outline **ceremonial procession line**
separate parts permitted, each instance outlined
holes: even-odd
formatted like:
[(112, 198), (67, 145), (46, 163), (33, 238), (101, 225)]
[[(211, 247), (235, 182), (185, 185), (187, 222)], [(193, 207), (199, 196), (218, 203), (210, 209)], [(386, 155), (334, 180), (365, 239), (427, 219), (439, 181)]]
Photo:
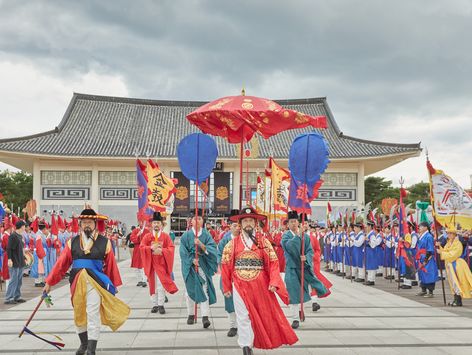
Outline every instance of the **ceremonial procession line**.
[[(333, 284), (331, 297), (320, 301), (321, 311), (311, 312), (310, 305), (306, 305), (306, 320), (296, 332), (300, 340), (293, 346), (270, 351), (253, 350), (257, 354), (413, 354), (470, 354), (472, 350), (472, 316), (470, 312), (461, 312), (471, 317), (461, 316), (437, 307), (432, 307), (374, 288), (370, 288), (327, 274)], [(165, 315), (152, 314), (148, 288), (136, 287), (135, 270), (129, 267), (130, 261), (124, 260), (118, 264), (124, 283), (117, 295), (132, 308), (127, 322), (115, 334), (103, 326), (97, 353), (105, 354), (241, 354), (236, 339), (226, 337), (229, 323), (223, 305), (223, 297), (217, 289), (218, 302), (210, 308), (210, 329), (202, 329), (201, 318), (195, 325), (186, 325), (187, 313), (180, 264), (179, 253), (175, 253), (174, 273), (179, 290), (177, 294), (168, 296)], [(36, 333), (47, 332), (61, 336), (66, 345), (61, 354), (74, 354), (79, 344), (73, 321), (73, 313), (70, 303), (69, 285), (52, 290), (54, 306), (50, 308), (42, 306), (30, 326)], [(54, 348), (28, 335), (18, 338), (18, 334), (38, 300), (37, 298), (0, 312), (0, 354), (27, 354), (57, 352)], [(283, 306), (285, 313), (289, 313), (288, 307)], [(216, 285), (219, 280), (218, 274), (214, 280)]]

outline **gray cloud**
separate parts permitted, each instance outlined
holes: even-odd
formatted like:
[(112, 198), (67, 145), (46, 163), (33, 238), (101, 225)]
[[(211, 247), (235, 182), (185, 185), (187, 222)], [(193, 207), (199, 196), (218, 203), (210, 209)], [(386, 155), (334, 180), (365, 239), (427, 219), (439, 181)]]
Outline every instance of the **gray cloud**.
[(472, 155), (470, 145), (464, 145), (472, 128), (470, 96), (472, 89), (472, 48), (468, 43), (472, 30), (472, 4), (466, 0), (447, 1), (429, 0), (394, 2), (368, 0), (346, 1), (335, 0), (327, 1), (127, 1), (0, 1), (0, 60), (28, 63), (47, 75), (73, 82), (90, 72), (122, 78), (131, 96), (161, 99), (188, 99), (207, 100), (238, 93), (244, 84), (249, 94), (274, 98), (326, 96), (343, 131), (363, 138), (403, 142), (422, 141), (465, 157)]

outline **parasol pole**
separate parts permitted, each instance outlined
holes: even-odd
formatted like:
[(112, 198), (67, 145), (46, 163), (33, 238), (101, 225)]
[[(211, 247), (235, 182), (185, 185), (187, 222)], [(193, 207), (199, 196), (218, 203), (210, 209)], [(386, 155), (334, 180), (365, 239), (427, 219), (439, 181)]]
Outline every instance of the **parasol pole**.
[(249, 201), (249, 205), (252, 206), (252, 201), (250, 197), (249, 184), (249, 162), (247, 158), (246, 160), (246, 205)]
[(243, 162), (244, 134), (244, 130), (242, 129), (241, 137), (240, 154), (240, 162), (239, 166), (240, 170), (240, 177), (239, 196), (239, 210), (243, 209), (242, 208), (242, 204), (243, 184)]

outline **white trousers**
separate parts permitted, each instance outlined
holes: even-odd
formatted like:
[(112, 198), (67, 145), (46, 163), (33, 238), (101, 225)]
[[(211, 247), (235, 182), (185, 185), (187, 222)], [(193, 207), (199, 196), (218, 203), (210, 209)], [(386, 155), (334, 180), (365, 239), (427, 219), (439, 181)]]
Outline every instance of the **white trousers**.
[(376, 274), (376, 270), (367, 270), (367, 281), (370, 281), (375, 282)]
[(412, 280), (411, 280), (404, 278), (403, 280), (403, 284), (408, 286), (412, 286)]
[(80, 327), (76, 327), (77, 334), (79, 334), (87, 331), (89, 340), (99, 340), (101, 322), (100, 317), (100, 305), (101, 299), (99, 294), (93, 286), (88, 282), (87, 283), (86, 308), (87, 318), (87, 322), (86, 326)]
[(346, 272), (343, 270), (343, 266), (342, 262), (338, 262), (340, 263), (337, 263), (337, 269), (342, 272)]
[(299, 321), (300, 323), (300, 304), (289, 304), (290, 313), (292, 321)]
[(164, 306), (165, 300), (165, 290), (162, 284), (159, 279), (158, 275), (154, 272), (155, 282), (156, 287), (155, 289), (155, 293), (149, 298), (151, 298), (151, 302), (153, 306)]
[(145, 283), (147, 282), (147, 278), (145, 274), (143, 269), (136, 269), (136, 275), (139, 283), (140, 282), (145, 282)]
[(254, 340), (254, 335), (251, 323), (249, 316), (248, 311), (244, 302), (234, 286), (233, 284), (233, 299), (235, 310), (237, 322), (238, 334), (238, 345), (242, 348), (246, 346), (252, 348)]
[(236, 316), (235, 312), (230, 312), (232, 313), (228, 313), (228, 318), (230, 326), (230, 328), (237, 328), (237, 325)]
[(364, 268), (354, 267), (353, 268), (353, 276), (357, 278), (364, 279), (365, 277), (365, 272)]
[[(200, 304), (201, 316), (209, 316), (209, 305), (208, 286), (206, 280), (206, 276), (201, 268), (199, 268), (198, 271), (200, 276), (205, 280), (202, 286), (207, 299), (205, 302), (199, 303)], [(190, 298), (187, 292), (186, 293), (186, 302), (188, 315), (193, 315), (194, 313), (195, 302)]]
[(382, 273), (383, 275), (384, 271), (384, 266), (379, 266), (377, 270), (377, 273)]

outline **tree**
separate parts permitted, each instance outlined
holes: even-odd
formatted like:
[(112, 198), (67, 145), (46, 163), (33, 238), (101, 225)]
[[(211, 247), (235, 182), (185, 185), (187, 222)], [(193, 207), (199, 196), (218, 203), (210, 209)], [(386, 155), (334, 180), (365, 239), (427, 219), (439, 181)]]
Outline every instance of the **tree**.
[(20, 207), (20, 210), (26, 206), (27, 201), (32, 198), (33, 190), (33, 179), (31, 174), (21, 172), (11, 172), (7, 170), (0, 173), (0, 192), (3, 196), (2, 200), (10, 209), (13, 205), (14, 211), (11, 212), (17, 212), (17, 207)]
[(399, 189), (391, 187), (393, 181), (387, 180), (382, 177), (370, 176), (365, 179), (365, 204), (372, 202), (372, 208), (380, 207), (382, 199), (391, 197), (398, 198), (399, 194)]
[(416, 184), (415, 184), (407, 188), (408, 193), (409, 192), (405, 203), (407, 204), (411, 203), (414, 209), (415, 207), (416, 209), (416, 201), (430, 202), (430, 190), (429, 183), (421, 182)]
[[(400, 189), (392, 186), (392, 181), (386, 180), (382, 177), (371, 176), (365, 179), (365, 203), (372, 202), (372, 208), (381, 207), (381, 203), (384, 198), (395, 198), (399, 201)], [(430, 202), (430, 196), (429, 183), (421, 182), (404, 188), (408, 191), (407, 198), (403, 200), (405, 205), (412, 204), (412, 208), (416, 209), (416, 200)]]

